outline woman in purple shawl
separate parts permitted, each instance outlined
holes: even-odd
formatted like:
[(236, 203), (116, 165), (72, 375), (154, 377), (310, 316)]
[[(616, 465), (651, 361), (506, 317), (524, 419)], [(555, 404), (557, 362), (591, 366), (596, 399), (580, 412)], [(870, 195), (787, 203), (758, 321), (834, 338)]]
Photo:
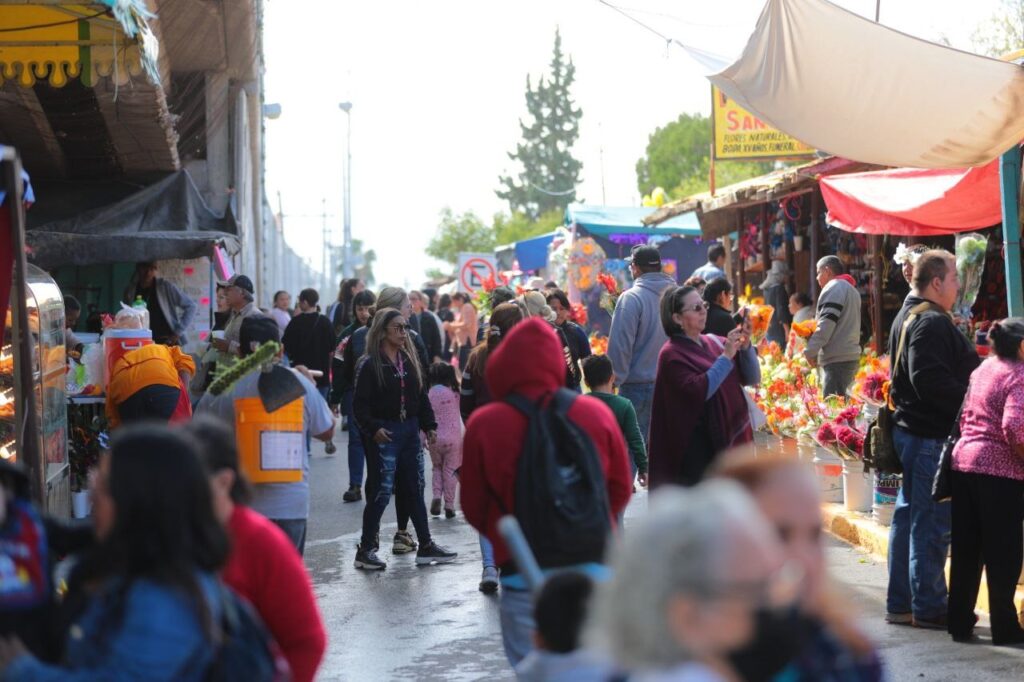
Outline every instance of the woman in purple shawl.
[(747, 403), (741, 386), (758, 384), (761, 378), (756, 353), (750, 344), (750, 321), (729, 332), (727, 338), (702, 334), (707, 318), (706, 304), (695, 288), (685, 287), (668, 287), (662, 295), (660, 311), (662, 324), (669, 338), (660, 352), (653, 400), (649, 447), (649, 473), (651, 489), (664, 484), (693, 485), (699, 482), (717, 454), (732, 447), (752, 442), (753, 438)]

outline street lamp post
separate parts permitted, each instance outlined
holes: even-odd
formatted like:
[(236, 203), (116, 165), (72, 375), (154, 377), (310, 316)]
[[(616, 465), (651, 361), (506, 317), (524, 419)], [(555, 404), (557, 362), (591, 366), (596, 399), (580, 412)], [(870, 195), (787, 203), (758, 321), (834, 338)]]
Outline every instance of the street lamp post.
[(354, 274), (352, 263), (351, 210), (351, 116), (352, 102), (340, 102), (339, 107), (346, 115), (346, 157), (343, 187), (343, 198), (344, 202), (343, 219), (342, 276), (350, 279)]

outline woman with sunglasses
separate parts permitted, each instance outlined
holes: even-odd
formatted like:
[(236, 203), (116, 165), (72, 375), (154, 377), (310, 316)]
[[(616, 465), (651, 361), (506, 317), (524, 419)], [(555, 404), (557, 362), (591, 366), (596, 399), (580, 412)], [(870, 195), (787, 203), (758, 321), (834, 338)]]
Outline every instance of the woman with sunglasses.
[(725, 337), (703, 333), (708, 317), (707, 305), (694, 287), (669, 287), (662, 294), (660, 309), (662, 326), (669, 338), (660, 352), (653, 399), (649, 446), (649, 482), (651, 489), (664, 484), (693, 485), (700, 481), (708, 467), (719, 453), (730, 448), (752, 442), (753, 438), (747, 403), (742, 386), (759, 384), (760, 371), (755, 351), (750, 342), (750, 323), (746, 320), (729, 331)]
[(457, 555), (432, 542), (428, 526), (426, 508), (421, 491), (418, 457), (421, 448), (420, 431), (425, 432), (429, 443), (433, 446), (437, 425), (426, 391), (425, 373), (409, 333), (409, 325), (401, 313), (393, 308), (383, 308), (376, 313), (367, 336), (366, 353), (357, 365), (353, 401), (353, 414), (366, 445), (367, 478), (361, 542), (356, 553), (355, 568), (377, 570), (386, 568), (386, 563), (377, 556), (380, 521), (393, 492), (402, 500), (411, 517), (418, 539), (417, 564), (424, 565), (451, 562)]

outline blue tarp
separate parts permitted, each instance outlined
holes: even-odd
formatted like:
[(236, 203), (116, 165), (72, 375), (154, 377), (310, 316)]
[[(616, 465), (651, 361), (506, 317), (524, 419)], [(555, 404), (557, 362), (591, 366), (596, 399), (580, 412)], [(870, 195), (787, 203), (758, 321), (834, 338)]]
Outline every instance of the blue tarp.
[(691, 212), (676, 216), (656, 226), (644, 226), (641, 220), (652, 213), (657, 209), (646, 207), (613, 207), (573, 204), (567, 207), (565, 221), (568, 226), (575, 222), (593, 235), (605, 236), (610, 234), (621, 233), (671, 236), (676, 235), (701, 237), (701, 232), (696, 213)]
[(548, 249), (555, 236), (555, 231), (547, 234), (516, 242), (514, 246), (515, 255), (520, 271), (530, 271), (547, 267)]

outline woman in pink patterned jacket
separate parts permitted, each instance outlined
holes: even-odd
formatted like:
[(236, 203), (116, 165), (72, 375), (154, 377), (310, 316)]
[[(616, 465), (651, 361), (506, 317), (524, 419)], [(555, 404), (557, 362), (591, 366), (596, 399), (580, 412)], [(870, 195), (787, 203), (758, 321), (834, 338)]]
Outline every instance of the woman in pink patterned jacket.
[(1011, 318), (992, 325), (989, 336), (996, 353), (973, 372), (961, 415), (961, 436), (953, 452), (952, 468), (952, 559), (948, 613), (948, 630), (955, 641), (972, 641), (975, 620), (974, 609), (983, 565), (987, 576), (993, 645), (1024, 643), (1024, 630), (1018, 624), (1014, 595), (1024, 555), (1021, 527), (1024, 520), (1024, 318)]

